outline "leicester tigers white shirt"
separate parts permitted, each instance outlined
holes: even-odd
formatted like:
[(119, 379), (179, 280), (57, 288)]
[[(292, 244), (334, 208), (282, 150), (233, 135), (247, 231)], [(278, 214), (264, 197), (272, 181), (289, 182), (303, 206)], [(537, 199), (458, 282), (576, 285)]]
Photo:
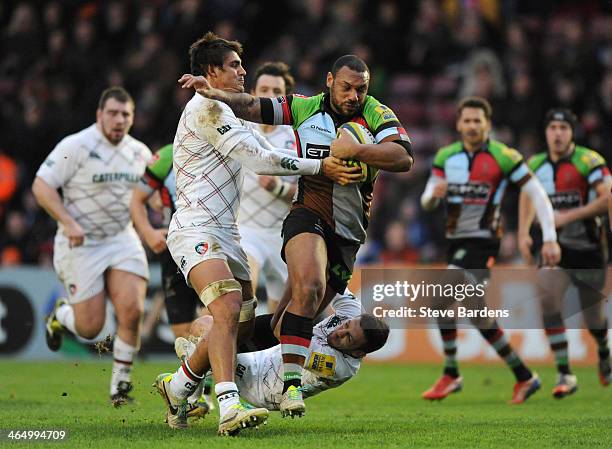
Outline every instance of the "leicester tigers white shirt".
[[(269, 229), (276, 228), (280, 230), (283, 220), (289, 212), (291, 205), (287, 200), (278, 197), (258, 184), (258, 175), (246, 167), (244, 173), (244, 181), (238, 220), (240, 226)], [(271, 133), (263, 133), (258, 125), (250, 122), (244, 122), (246, 126), (259, 132), (273, 147), (296, 150), (295, 136), (290, 126), (279, 125), (274, 127)], [(298, 181), (296, 176), (283, 176), (278, 179), (294, 184)]]
[(176, 178), (176, 209), (169, 227), (169, 234), (184, 227), (207, 226), (218, 228), (235, 228), (243, 179), (242, 164), (228, 156), (234, 147), (252, 134), (236, 116), (226, 104), (195, 94), (186, 106), (180, 118), (174, 142), (173, 164)]
[(358, 372), (362, 359), (352, 357), (330, 346), (327, 341), (328, 336), (347, 321), (361, 315), (362, 311), (360, 301), (349, 292), (341, 296), (337, 295), (331, 305), (335, 313), (318, 324), (313, 329), (313, 335), (309, 349), (309, 355), (305, 362), (302, 378), (303, 393), (305, 397), (312, 396), (330, 388), (337, 387), (351, 378)]
[[(127, 134), (118, 145), (111, 144), (94, 124), (81, 131), (66, 137), (59, 142), (35, 174), (55, 189), (61, 188), (64, 205), (69, 213), (85, 231), (86, 242), (99, 240), (116, 235), (131, 224), (129, 206), (133, 189), (139, 181), (152, 154), (150, 150), (145, 144)], [(63, 226), (59, 223), (58, 235), (63, 235)]]
[[(361, 302), (348, 291), (343, 295), (337, 295), (332, 302), (335, 313), (316, 325), (313, 329), (313, 335), (302, 375), (302, 386), (304, 397), (310, 397), (332, 388), (338, 387), (355, 375), (359, 369), (361, 360), (345, 354), (331, 347), (327, 342), (327, 336), (347, 321), (358, 316), (362, 313)], [(281, 344), (265, 350), (237, 355), (236, 382), (242, 397), (251, 404), (260, 407), (265, 407), (271, 410), (278, 410), (282, 400), (283, 380), (283, 369)]]

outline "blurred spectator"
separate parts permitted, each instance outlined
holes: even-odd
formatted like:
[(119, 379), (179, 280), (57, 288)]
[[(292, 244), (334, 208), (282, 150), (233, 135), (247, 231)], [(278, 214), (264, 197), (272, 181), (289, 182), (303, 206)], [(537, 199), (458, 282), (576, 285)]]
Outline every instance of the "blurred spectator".
[(420, 261), (419, 251), (412, 247), (407, 234), (405, 224), (400, 221), (393, 221), (388, 226), (385, 233), (385, 241), (384, 248), (381, 252), (379, 258), (382, 263), (401, 263), (414, 265)]

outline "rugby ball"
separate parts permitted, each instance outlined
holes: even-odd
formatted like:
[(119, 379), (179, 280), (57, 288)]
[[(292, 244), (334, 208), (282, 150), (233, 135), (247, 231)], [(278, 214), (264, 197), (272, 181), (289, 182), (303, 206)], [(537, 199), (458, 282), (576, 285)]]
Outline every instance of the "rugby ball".
[[(340, 137), (340, 130), (342, 129), (346, 130), (351, 137), (358, 143), (363, 144), (375, 144), (376, 141), (373, 135), (367, 128), (360, 124), (355, 122), (348, 122), (343, 124), (338, 128), (337, 137)], [(363, 162), (351, 159), (346, 161), (346, 165), (351, 166), (360, 166), (362, 171), (362, 177), (361, 182), (373, 182), (378, 174), (378, 169), (370, 166)]]

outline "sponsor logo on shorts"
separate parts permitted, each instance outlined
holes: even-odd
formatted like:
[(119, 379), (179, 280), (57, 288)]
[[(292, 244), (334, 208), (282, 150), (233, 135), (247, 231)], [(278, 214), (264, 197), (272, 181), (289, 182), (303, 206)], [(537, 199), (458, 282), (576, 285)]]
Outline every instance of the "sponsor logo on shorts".
[(347, 281), (351, 279), (352, 275), (352, 273), (346, 269), (340, 264), (335, 264), (331, 269), (332, 273), (334, 273), (339, 279), (343, 281)]
[(206, 242), (200, 242), (195, 246), (195, 250), (197, 254), (204, 255), (208, 251), (209, 247), (208, 243)]
[(246, 367), (243, 365), (238, 363), (236, 367), (236, 371), (235, 374), (237, 378), (243, 379), (243, 377), (246, 371)]
[(183, 270), (185, 268), (187, 261), (185, 257), (183, 256), (181, 257), (180, 266), (181, 270)]

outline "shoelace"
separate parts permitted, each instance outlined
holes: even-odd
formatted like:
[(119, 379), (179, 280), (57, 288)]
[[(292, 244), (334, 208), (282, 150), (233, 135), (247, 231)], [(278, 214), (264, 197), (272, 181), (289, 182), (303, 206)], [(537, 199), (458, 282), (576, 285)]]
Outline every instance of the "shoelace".
[(288, 396), (289, 399), (294, 400), (301, 400), (302, 389), (294, 387), (295, 388), (290, 388), (287, 390)]

